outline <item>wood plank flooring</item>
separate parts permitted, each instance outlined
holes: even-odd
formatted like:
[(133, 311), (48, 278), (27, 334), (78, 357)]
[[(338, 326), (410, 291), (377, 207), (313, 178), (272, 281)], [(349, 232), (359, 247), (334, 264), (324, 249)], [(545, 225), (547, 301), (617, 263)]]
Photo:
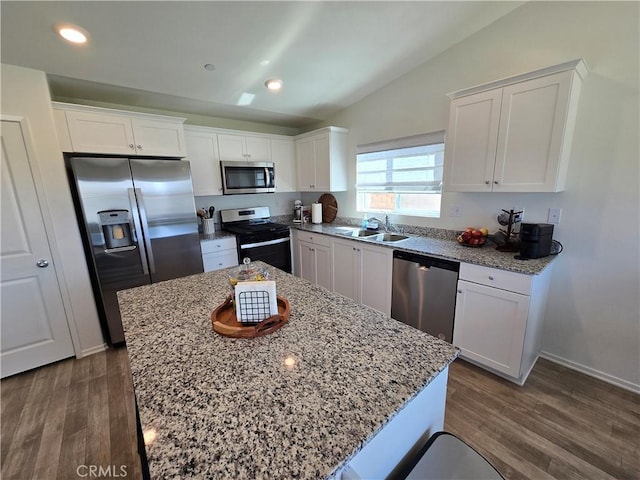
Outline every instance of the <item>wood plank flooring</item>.
[[(523, 388), (512, 384), (458, 359), (450, 368), (445, 429), (459, 436), (490, 460), (507, 479), (640, 479), (640, 396), (544, 360), (539, 361)], [(71, 359), (2, 380), (1, 471), (3, 479), (60, 479), (89, 478), (82, 466), (97, 465), (117, 473), (100, 477), (140, 479), (140, 466), (136, 451), (135, 416), (131, 377), (126, 349), (122, 348), (108, 351), (79, 360)]]
[(523, 388), (489, 374), (465, 361), (457, 360), (450, 368), (445, 421), (445, 429), (457, 435), (486, 457), (507, 479), (640, 479), (640, 396), (540, 358)]
[[(78, 360), (70, 359), (1, 380), (1, 475), (3, 479), (25, 480), (30, 478), (37, 479), (122, 478), (137, 479), (142, 476), (136, 447), (135, 412), (132, 381), (126, 348), (111, 350)], [(95, 475), (89, 475), (91, 466), (98, 469)]]

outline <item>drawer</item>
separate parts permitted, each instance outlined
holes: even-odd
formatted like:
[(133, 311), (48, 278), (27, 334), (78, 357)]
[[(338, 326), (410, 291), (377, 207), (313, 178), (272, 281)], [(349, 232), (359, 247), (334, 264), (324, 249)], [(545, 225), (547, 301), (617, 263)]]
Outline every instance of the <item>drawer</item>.
[(218, 252), (226, 250), (236, 250), (236, 241), (235, 237), (224, 237), (224, 238), (208, 240), (201, 240), (201, 249), (203, 254)]
[(532, 276), (493, 268), (464, 263), (460, 263), (459, 279), (487, 286), (514, 292), (526, 295), (530, 295)]
[(238, 265), (238, 259), (236, 249), (232, 250), (227, 250), (217, 253), (202, 254), (204, 271), (207, 272)]
[(330, 236), (314, 233), (298, 231), (296, 233), (298, 241), (302, 241), (310, 243), (327, 247), (331, 247), (331, 238)]

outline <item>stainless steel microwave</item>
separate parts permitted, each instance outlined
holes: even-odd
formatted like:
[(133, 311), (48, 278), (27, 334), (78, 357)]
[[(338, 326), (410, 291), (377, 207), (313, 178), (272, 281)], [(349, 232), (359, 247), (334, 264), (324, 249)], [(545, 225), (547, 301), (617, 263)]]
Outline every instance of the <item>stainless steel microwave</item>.
[(275, 193), (275, 167), (273, 162), (248, 162), (220, 161), (223, 190), (223, 194), (227, 195), (234, 194), (267, 193)]

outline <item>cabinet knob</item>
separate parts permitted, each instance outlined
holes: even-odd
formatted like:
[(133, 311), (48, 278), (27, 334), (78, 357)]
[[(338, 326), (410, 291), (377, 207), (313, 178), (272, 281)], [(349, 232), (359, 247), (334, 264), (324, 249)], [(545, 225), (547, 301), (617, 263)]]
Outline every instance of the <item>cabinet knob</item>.
[(134, 144), (129, 144), (130, 149), (134, 149), (135, 148)]
[(494, 277), (492, 276), (488, 276), (489, 281), (490, 280), (494, 280)]
[(141, 150), (142, 148), (142, 146), (141, 145), (137, 145), (136, 148)]
[(464, 293), (461, 291), (463, 290), (458, 289), (457, 292), (460, 294)]
[(500, 183), (496, 180), (495, 182), (494, 180), (494, 184), (498, 185), (496, 184)]
[(488, 181), (487, 179), (485, 182), (486, 185), (489, 185), (490, 183), (489, 179)]
[(39, 268), (44, 268), (48, 267), (49, 263), (48, 260), (44, 259), (41, 259), (37, 261), (36, 264)]

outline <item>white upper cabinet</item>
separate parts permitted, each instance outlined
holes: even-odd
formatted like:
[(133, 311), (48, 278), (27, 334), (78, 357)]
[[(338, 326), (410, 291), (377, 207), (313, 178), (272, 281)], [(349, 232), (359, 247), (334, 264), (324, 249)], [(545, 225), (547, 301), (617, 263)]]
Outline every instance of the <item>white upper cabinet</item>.
[(579, 60), (451, 94), (450, 116), (445, 148), (444, 191), (493, 192), (554, 192), (564, 190), (581, 81), (587, 71), (584, 63)]
[(221, 161), (240, 161), (267, 162), (271, 162), (271, 148), (270, 139), (266, 136), (259, 136), (235, 134), (218, 134), (219, 157)]
[(348, 130), (336, 127), (327, 127), (322, 129), (295, 136), (298, 186), (298, 191), (347, 191), (347, 144)]
[[(225, 130), (199, 126), (185, 125), (184, 130), (186, 146), (186, 160), (190, 161), (195, 196), (223, 195), (220, 161), (272, 161), (275, 165), (276, 193), (296, 191), (295, 175), (294, 142), (293, 137), (266, 134), (262, 135), (247, 135), (241, 131)], [(245, 157), (246, 152), (250, 152), (251, 157)]]
[(222, 195), (222, 186), (221, 175), (218, 152), (217, 134), (209, 128), (185, 125), (184, 131), (187, 153), (186, 158), (190, 163), (193, 187), (195, 196)]
[(53, 102), (56, 125), (63, 150), (72, 152), (129, 155), (175, 157), (185, 157), (185, 143), (183, 129), (183, 118), (144, 114)]
[(275, 179), (276, 193), (289, 192), (297, 191), (296, 174), (295, 150), (293, 138), (281, 137), (271, 137), (271, 156), (275, 166)]

